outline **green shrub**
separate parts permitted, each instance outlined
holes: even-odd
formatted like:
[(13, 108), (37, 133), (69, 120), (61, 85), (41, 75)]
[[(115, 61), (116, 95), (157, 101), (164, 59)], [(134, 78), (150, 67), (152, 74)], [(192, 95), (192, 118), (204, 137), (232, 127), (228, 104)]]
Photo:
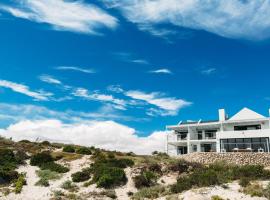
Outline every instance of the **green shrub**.
[(73, 181), (68, 180), (64, 182), (61, 186), (61, 188), (62, 188), (69, 191), (70, 192), (75, 192), (79, 189), (78, 188), (74, 183), (71, 182)]
[(224, 199), (217, 195), (215, 195), (211, 197), (211, 200), (224, 200)]
[(16, 159), (15, 155), (12, 150), (8, 149), (0, 149), (0, 170), (4, 170), (7, 171), (16, 169), (16, 166), (17, 168), (18, 163)]
[(136, 188), (140, 189), (140, 188), (153, 186), (154, 185), (156, 184), (157, 178), (156, 174), (150, 171), (147, 171), (143, 172), (139, 175), (134, 177), (133, 180)]
[(63, 152), (74, 153), (75, 153), (75, 147), (71, 145), (68, 145), (63, 148)]
[(114, 167), (100, 167), (102, 168), (98, 169), (98, 172), (94, 173), (93, 181), (96, 182), (98, 188), (99, 187), (106, 188), (110, 188), (116, 186), (118, 186), (126, 184), (127, 180), (124, 170), (120, 168)]
[(88, 171), (79, 171), (81, 172), (77, 172), (71, 175), (73, 183), (74, 182), (82, 182), (86, 181), (90, 179), (90, 175)]
[(29, 159), (30, 158), (26, 153), (26, 152), (22, 150), (18, 150), (15, 154), (15, 158), (18, 164), (25, 164), (25, 160)]
[(155, 199), (161, 196), (163, 196), (166, 191), (164, 186), (152, 186), (154, 187), (147, 188), (143, 188), (136, 193), (134, 194), (132, 199), (136, 200), (149, 199)]
[(45, 163), (52, 162), (53, 162), (53, 158), (49, 152), (41, 152), (43, 153), (38, 153), (32, 156), (30, 160), (30, 165), (35, 166), (40, 166)]
[(117, 196), (115, 191), (113, 190), (105, 190), (107, 191), (102, 191), (100, 194), (108, 197), (112, 199), (117, 199)]
[(36, 173), (40, 179), (36, 184), (36, 185), (45, 186), (49, 186), (49, 180), (54, 180), (62, 178), (60, 177), (62, 176), (58, 173), (53, 171), (47, 170), (40, 170), (36, 171)]
[(77, 154), (90, 155), (92, 154), (92, 150), (91, 152), (90, 148), (84, 147), (79, 147), (76, 151)]
[(36, 186), (40, 186), (47, 187), (50, 185), (48, 180), (46, 179), (41, 179), (35, 183)]
[(52, 144), (48, 141), (42, 141), (41, 144), (45, 146), (50, 146)]
[(239, 185), (243, 187), (247, 187), (250, 183), (250, 178), (246, 177), (241, 177), (239, 181)]
[(0, 185), (3, 184), (7, 184), (17, 179), (18, 179), (19, 175), (15, 170), (17, 167), (22, 161), (19, 160), (13, 152), (12, 150), (8, 149), (0, 149)]
[(16, 194), (21, 193), (23, 186), (27, 184), (26, 183), (25, 174), (20, 174), (19, 177), (15, 183), (15, 192)]
[(11, 170), (12, 171), (4, 170), (0, 170), (0, 185), (3, 184), (11, 183), (14, 180), (18, 179), (19, 175), (17, 171)]
[(52, 162), (46, 162), (48, 163), (43, 163), (40, 167), (40, 169), (44, 170), (48, 170), (53, 171), (60, 173), (65, 173), (69, 171), (69, 169), (68, 168), (56, 163)]
[(187, 190), (191, 189), (193, 184), (191, 179), (188, 177), (182, 177), (178, 179), (176, 184), (173, 184), (170, 189), (172, 193), (180, 193), (186, 190)]
[(109, 152), (107, 156), (109, 159), (114, 159), (115, 158), (115, 154), (113, 152)]

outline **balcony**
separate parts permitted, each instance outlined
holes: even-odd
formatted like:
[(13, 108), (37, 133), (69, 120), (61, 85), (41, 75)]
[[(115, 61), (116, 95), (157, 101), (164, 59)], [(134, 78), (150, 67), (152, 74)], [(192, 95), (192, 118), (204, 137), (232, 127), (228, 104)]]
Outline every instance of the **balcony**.
[(217, 132), (217, 138), (221, 139), (224, 138), (241, 138), (264, 137), (269, 137), (270, 133), (270, 129), (258, 129), (256, 130), (252, 130), (236, 131), (229, 131)]

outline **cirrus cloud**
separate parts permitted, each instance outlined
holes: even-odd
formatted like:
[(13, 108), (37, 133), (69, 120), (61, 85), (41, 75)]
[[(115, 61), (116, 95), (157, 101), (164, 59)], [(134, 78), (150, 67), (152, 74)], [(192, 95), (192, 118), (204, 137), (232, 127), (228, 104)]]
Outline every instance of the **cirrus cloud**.
[(228, 38), (237, 38), (252, 39), (256, 40), (265, 39), (270, 37), (270, 19), (269, 15), (270, 1), (260, 0), (201, 0), (151, 0), (102, 0), (109, 8), (119, 9), (128, 20), (139, 25), (137, 27), (154, 27), (163, 24), (170, 24), (178, 27), (182, 27), (191, 29), (202, 30), (216, 34)]
[(109, 14), (105, 11), (92, 4), (85, 3), (82, 1), (76, 1), (54, 0), (19, 0), (18, 3), (13, 6), (4, 5), (0, 5), (0, 9), (7, 12), (16, 17), (21, 18), (40, 23), (45, 23), (50, 25), (56, 30), (68, 31), (75, 32), (91, 34), (97, 34), (96, 29), (101, 27), (114, 28), (117, 26), (117, 19)]

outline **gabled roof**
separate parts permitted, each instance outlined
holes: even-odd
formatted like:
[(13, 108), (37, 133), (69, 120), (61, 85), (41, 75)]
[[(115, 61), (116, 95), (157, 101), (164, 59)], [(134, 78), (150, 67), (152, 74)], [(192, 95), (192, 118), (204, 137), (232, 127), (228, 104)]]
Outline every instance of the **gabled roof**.
[(257, 113), (256, 112), (251, 110), (247, 108), (243, 108), (243, 109), (239, 111), (239, 112), (229, 119), (229, 121), (231, 121), (236, 120), (234, 121), (240, 120), (255, 119), (261, 119), (266, 117), (262, 115)]

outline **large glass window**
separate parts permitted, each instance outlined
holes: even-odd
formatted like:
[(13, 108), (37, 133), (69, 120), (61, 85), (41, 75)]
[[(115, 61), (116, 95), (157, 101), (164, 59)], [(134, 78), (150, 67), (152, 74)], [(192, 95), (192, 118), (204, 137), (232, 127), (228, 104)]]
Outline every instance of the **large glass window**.
[(222, 151), (231, 152), (237, 151), (250, 152), (256, 152), (260, 151), (269, 152), (269, 139), (267, 138), (233, 138), (231, 139), (221, 139), (220, 142), (220, 146)]

